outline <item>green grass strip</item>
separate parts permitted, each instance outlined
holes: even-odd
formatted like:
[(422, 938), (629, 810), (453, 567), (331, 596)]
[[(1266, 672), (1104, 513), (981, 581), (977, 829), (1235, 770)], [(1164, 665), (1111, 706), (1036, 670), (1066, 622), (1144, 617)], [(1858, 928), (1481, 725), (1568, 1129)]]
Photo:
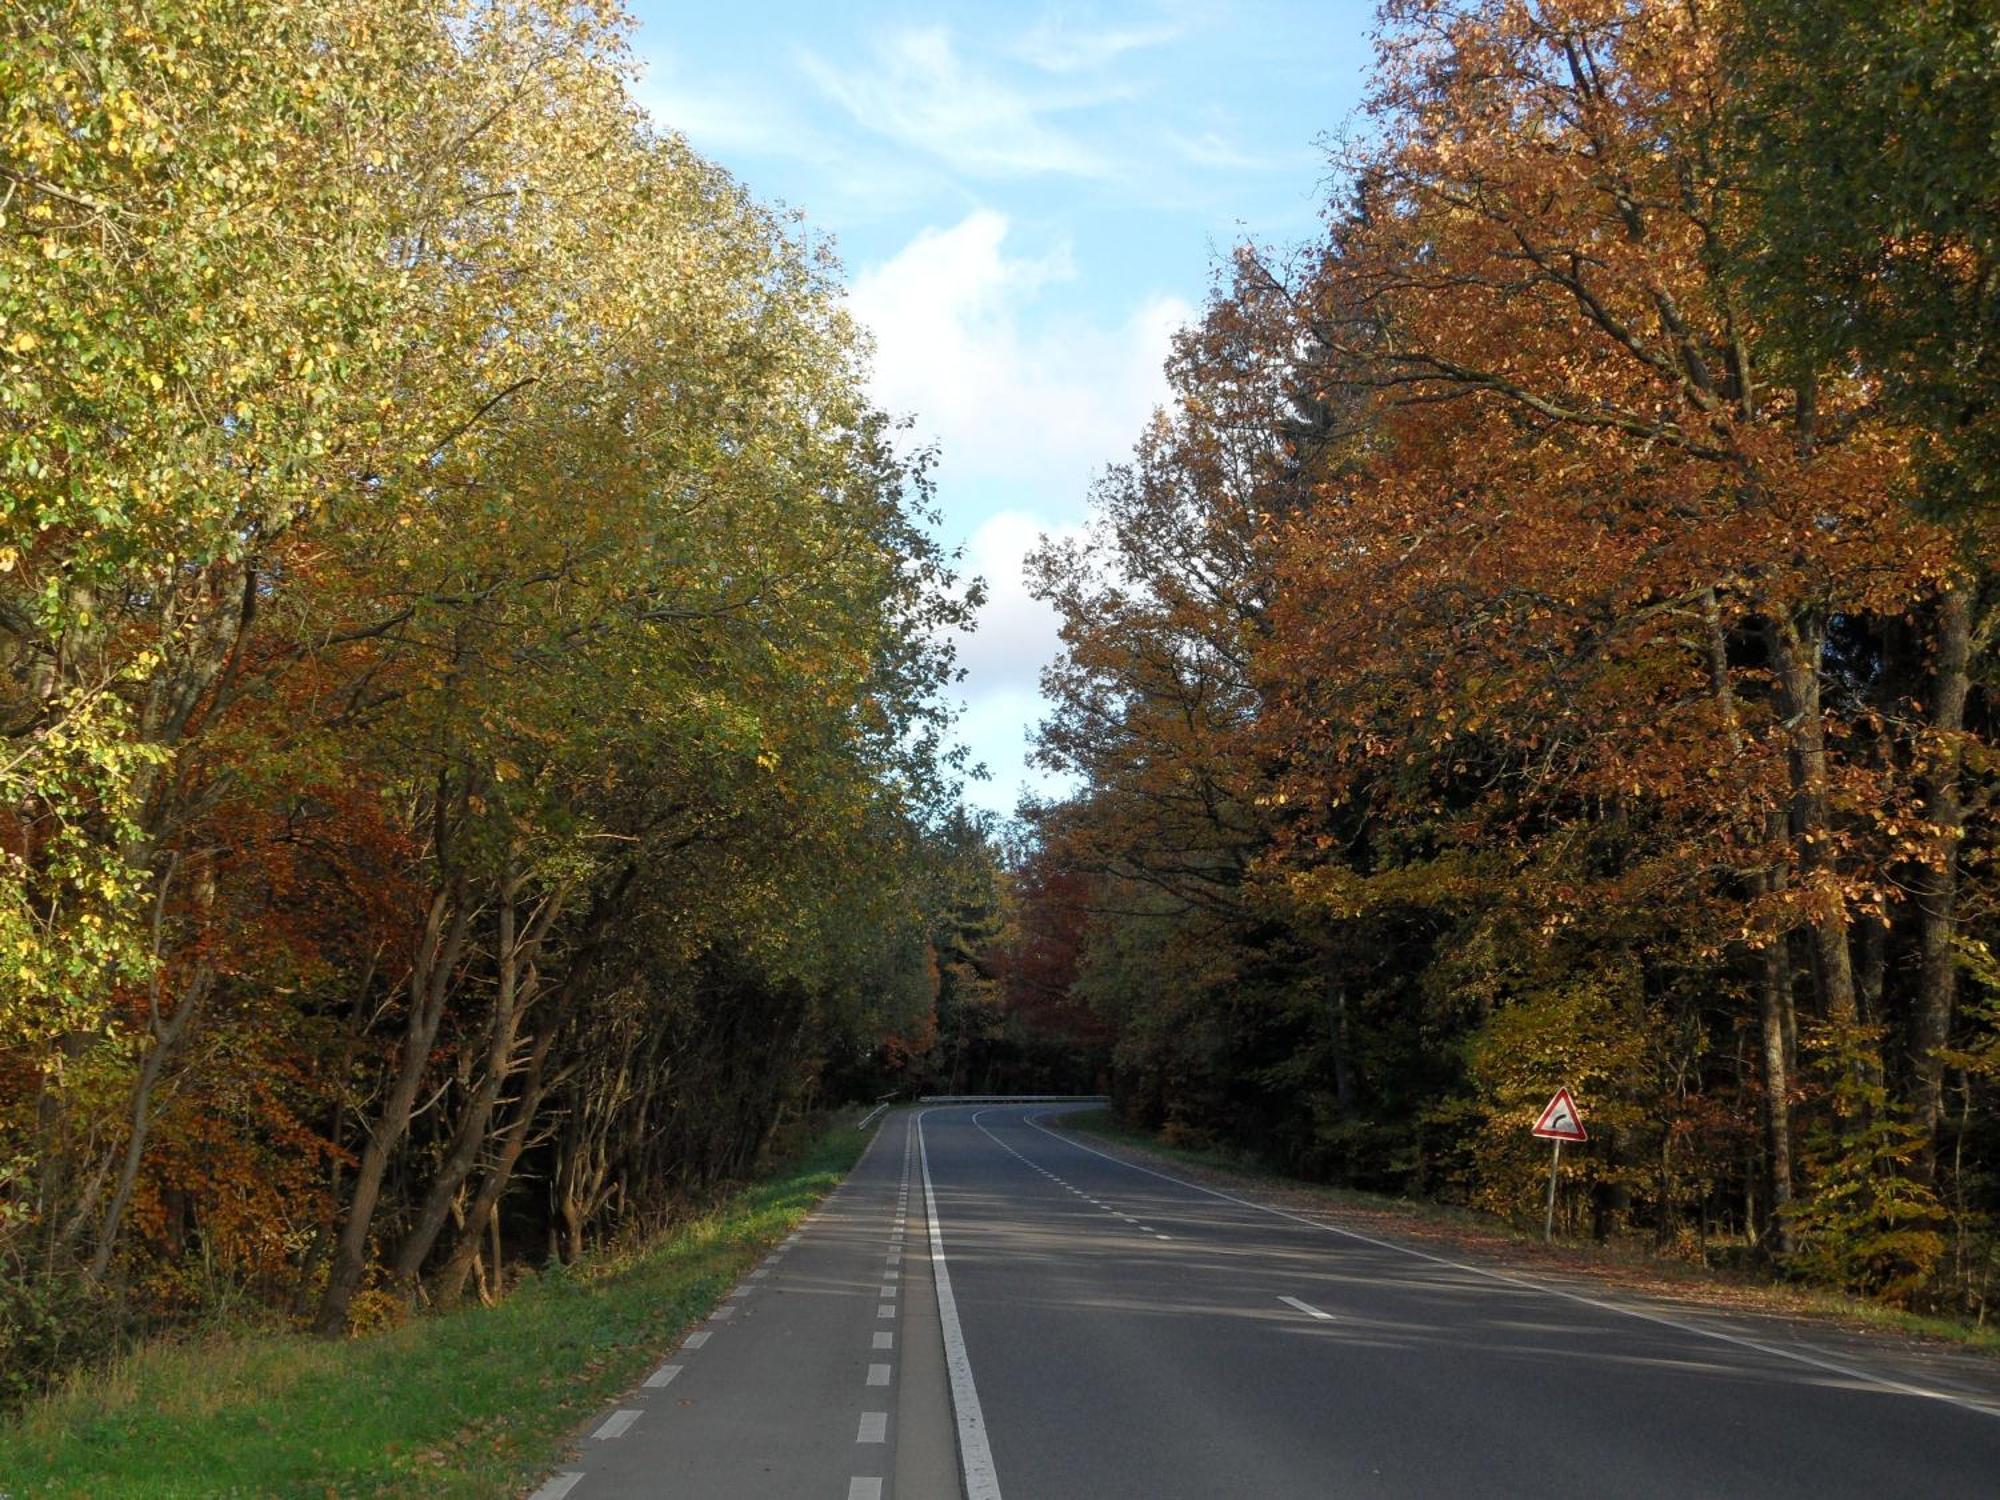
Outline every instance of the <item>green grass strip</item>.
[(31, 1407), (0, 1431), (0, 1500), (183, 1500), (235, 1497), (518, 1497), (556, 1462), (582, 1422), (643, 1376), (689, 1324), (706, 1315), (765, 1249), (790, 1231), (857, 1161), (867, 1137), (844, 1126), (714, 1210), (628, 1258), (536, 1278), (498, 1305), (419, 1318), (393, 1331), (331, 1344), (290, 1332), (236, 1333), (155, 1345)]

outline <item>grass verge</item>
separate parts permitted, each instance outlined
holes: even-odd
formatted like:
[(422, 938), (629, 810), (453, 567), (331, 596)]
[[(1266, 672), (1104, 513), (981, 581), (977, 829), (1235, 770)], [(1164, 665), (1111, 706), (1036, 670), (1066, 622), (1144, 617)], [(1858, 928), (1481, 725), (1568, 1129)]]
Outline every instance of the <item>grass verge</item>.
[(1331, 1186), (1283, 1176), (1245, 1152), (1169, 1145), (1106, 1109), (1064, 1115), (1059, 1125), (1191, 1169), (1190, 1178), (1216, 1187), (1260, 1188), (1276, 1207), (1339, 1212), (1365, 1232), (1474, 1255), (1522, 1269), (1560, 1272), (1651, 1296), (1732, 1311), (1804, 1318), (1955, 1345), (1987, 1355), (2000, 1355), (2000, 1328), (1911, 1312), (1817, 1288), (1660, 1257), (1637, 1245), (1564, 1242), (1544, 1247), (1538, 1234), (1476, 1210)]
[(439, 1497), (517, 1497), (555, 1461), (580, 1423), (641, 1376), (689, 1323), (705, 1315), (767, 1247), (790, 1231), (857, 1161), (867, 1137), (845, 1124), (714, 1209), (631, 1256), (537, 1277), (498, 1305), (420, 1318), (397, 1330), (331, 1344), (295, 1333), (238, 1333), (152, 1346), (30, 1407), (0, 1431), (0, 1499), (234, 1500), (238, 1497)]

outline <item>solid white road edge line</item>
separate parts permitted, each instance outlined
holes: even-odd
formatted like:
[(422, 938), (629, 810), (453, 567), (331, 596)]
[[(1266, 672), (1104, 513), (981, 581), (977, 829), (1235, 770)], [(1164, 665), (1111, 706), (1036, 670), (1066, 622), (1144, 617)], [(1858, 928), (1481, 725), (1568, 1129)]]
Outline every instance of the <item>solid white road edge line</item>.
[(1333, 1321), (1333, 1315), (1325, 1312), (1297, 1298), (1281, 1295), (1276, 1299), (1317, 1320)]
[(1023, 1122), (1059, 1141), (1129, 1169), (1186, 1187), (1211, 1197), (1375, 1247), (1490, 1280), (1778, 1358), (1900, 1394), (1945, 1402), (1988, 1417), (2000, 1417), (2000, 1409), (1957, 1393), (1914, 1385), (1812, 1354), (1808, 1354), (1558, 1287), (1522, 1276), (1460, 1262), (1233, 1195), (1113, 1156), (1053, 1130), (1024, 1115)]
[(981, 1409), (951, 1285), (935, 1190), (928, 1164), (927, 1145), (923, 1130), (924, 1110), (917, 1118), (919, 1156), (932, 1251), (933, 1270), (953, 1406), (956, 1417), (965, 1500), (1002, 1500)]

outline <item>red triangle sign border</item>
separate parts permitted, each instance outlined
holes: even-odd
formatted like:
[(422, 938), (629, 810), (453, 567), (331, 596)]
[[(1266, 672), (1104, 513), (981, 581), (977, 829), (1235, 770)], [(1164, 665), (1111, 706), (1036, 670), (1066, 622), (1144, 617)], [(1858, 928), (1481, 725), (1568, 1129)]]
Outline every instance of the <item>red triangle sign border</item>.
[(1532, 1131), (1533, 1136), (1561, 1141), (1578, 1142), (1588, 1141), (1588, 1136), (1582, 1125), (1580, 1114), (1568, 1089), (1561, 1087), (1542, 1112)]

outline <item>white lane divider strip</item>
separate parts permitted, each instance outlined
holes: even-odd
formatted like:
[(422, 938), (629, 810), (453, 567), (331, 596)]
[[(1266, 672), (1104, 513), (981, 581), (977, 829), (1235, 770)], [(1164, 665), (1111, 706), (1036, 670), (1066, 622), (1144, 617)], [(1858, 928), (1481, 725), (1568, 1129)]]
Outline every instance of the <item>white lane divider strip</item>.
[(665, 1364), (644, 1382), (646, 1388), (662, 1388), (671, 1383), (681, 1372), (683, 1367), (675, 1364)]
[(890, 1384), (891, 1366), (886, 1363), (871, 1363), (868, 1368), (866, 1382), (867, 1386), (886, 1386)]
[(917, 1119), (918, 1144), (935, 1279), (953, 1407), (957, 1423), (965, 1500), (1003, 1500), (951, 1285), (935, 1189), (929, 1169), (922, 1112)]
[(642, 1411), (631, 1409), (621, 1409), (613, 1413), (592, 1435), (596, 1440), (607, 1440), (621, 1437), (642, 1415)]
[(580, 1472), (567, 1472), (554, 1475), (530, 1496), (528, 1500), (562, 1500), (585, 1476)]
[(699, 1349), (710, 1339), (711, 1333), (705, 1330), (691, 1333), (684, 1339), (682, 1347), (686, 1349)]
[(878, 1319), (893, 1319), (896, 1315), (896, 1305), (892, 1303), (883, 1303), (878, 1306)]
[(1377, 1248), (1478, 1277), (1803, 1365), (1882, 1389), (1923, 1399), (1942, 1401), (1985, 1416), (2000, 1418), (2000, 1408), (1958, 1393), (1925, 1387), (1866, 1371), (1837, 1361), (1759, 1341), (1637, 1308), (1607, 1301), (1533, 1279), (1454, 1260), (1207, 1187), (1106, 1153), (1049, 1129), (1037, 1119), (1023, 1116), (1023, 1122), (1060, 1142), (1129, 1169), (1244, 1207)]
[(882, 1500), (883, 1490), (883, 1480), (878, 1477), (855, 1477), (850, 1479), (847, 1500)]
[(856, 1440), (857, 1444), (885, 1443), (888, 1417), (887, 1412), (863, 1412), (861, 1416)]
[(878, 1331), (873, 1336), (872, 1348), (879, 1350), (888, 1350), (894, 1348), (894, 1333), (890, 1331)]
[(1333, 1315), (1323, 1311), (1295, 1297), (1281, 1295), (1276, 1299), (1317, 1320), (1334, 1321)]

